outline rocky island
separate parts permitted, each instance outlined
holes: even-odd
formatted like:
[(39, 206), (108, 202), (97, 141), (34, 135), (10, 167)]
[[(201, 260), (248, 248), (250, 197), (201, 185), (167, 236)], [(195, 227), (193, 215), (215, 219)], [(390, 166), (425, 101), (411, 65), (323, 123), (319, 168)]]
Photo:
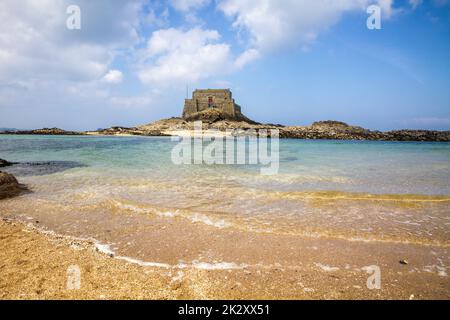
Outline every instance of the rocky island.
[(186, 99), (181, 117), (175, 117), (133, 127), (114, 126), (110, 128), (84, 132), (67, 131), (56, 128), (48, 128), (25, 131), (5, 131), (0, 134), (24, 134), (47, 135), (120, 135), (155, 136), (169, 136), (178, 135), (193, 130), (195, 121), (202, 121), (204, 130), (213, 129), (221, 131), (232, 130), (238, 135), (240, 130), (253, 129), (257, 131), (263, 129), (278, 129), (280, 133), (280, 138), (303, 139), (355, 140), (394, 141), (413, 141), (450, 142), (450, 131), (414, 130), (396, 130), (383, 132), (379, 131), (374, 131), (357, 126), (350, 125), (339, 121), (319, 121), (307, 126), (286, 126), (279, 124), (264, 124), (251, 120), (242, 113), (242, 108), (235, 102), (229, 89), (204, 89), (194, 91), (191, 99)]
[(26, 135), (80, 135), (85, 134), (82, 132), (68, 131), (58, 128), (41, 128), (43, 129), (25, 130), (8, 130), (0, 131), (0, 134), (7, 134)]

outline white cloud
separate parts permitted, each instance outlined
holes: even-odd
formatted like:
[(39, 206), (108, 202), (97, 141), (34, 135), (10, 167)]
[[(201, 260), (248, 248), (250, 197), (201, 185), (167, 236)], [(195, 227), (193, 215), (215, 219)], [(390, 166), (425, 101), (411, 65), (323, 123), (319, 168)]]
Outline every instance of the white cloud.
[(415, 9), (422, 4), (423, 0), (409, 0), (409, 3), (413, 9)]
[(266, 51), (294, 45), (308, 45), (317, 38), (318, 34), (326, 30), (333, 25), (337, 23), (344, 13), (357, 10), (364, 12), (369, 4), (376, 3), (381, 6), (383, 12), (387, 18), (392, 15), (392, 6), (393, 0), (338, 0), (334, 1), (326, 0), (316, 0), (312, 1), (302, 0), (221, 0), (218, 5), (219, 9), (227, 16), (233, 19), (233, 26), (241, 31), (247, 31), (250, 36), (250, 45), (262, 51)]
[(117, 70), (110, 70), (103, 78), (104, 81), (108, 83), (115, 84), (121, 83), (123, 79), (123, 75), (121, 71)]
[(163, 29), (154, 32), (148, 42), (148, 53), (152, 56), (165, 53), (177, 51), (195, 52), (200, 47), (220, 39), (220, 34), (215, 30), (205, 30), (198, 28), (191, 29), (185, 32), (181, 30), (173, 28), (168, 29)]
[(243, 67), (247, 63), (254, 59), (257, 54), (253, 51), (248, 52), (234, 61), (229, 44), (220, 41), (220, 34), (214, 30), (205, 30), (197, 27), (186, 31), (172, 28), (155, 31), (149, 40), (144, 55), (144, 61), (141, 62), (138, 75), (142, 82), (159, 86), (175, 85), (183, 85), (187, 83), (193, 83), (210, 77), (229, 73), (235, 70), (235, 66)]
[(115, 96), (110, 98), (110, 101), (113, 106), (122, 109), (143, 108), (147, 108), (152, 105), (155, 100), (153, 96), (151, 95), (146, 95), (144, 96), (132, 96), (128, 97), (124, 96)]
[(211, 3), (211, 0), (169, 0), (170, 5), (178, 11), (182, 13), (184, 19), (188, 24), (193, 25), (201, 25), (206, 23), (203, 20), (197, 16), (197, 11), (203, 8)]
[(118, 49), (131, 47), (139, 41), (136, 29), (139, 22), (138, 15), (140, 4), (140, 0), (131, 0), (111, 3), (104, 0), (95, 1), (81, 0), (76, 2), (81, 8), (81, 30), (67, 30), (65, 21), (67, 18), (66, 7), (73, 2), (69, 0), (25, 0), (18, 2), (14, 0), (1, 0), (0, 5), (0, 83), (29, 79), (38, 79), (57, 82), (66, 81), (87, 81), (100, 80), (107, 70)]
[(81, 9), (81, 30), (70, 30), (66, 29), (67, 7), (71, 4), (75, 4), (73, 0), (0, 0), (0, 120), (23, 128), (52, 125), (73, 128), (77, 126), (86, 128), (95, 123), (116, 116), (105, 112), (111, 104), (110, 100), (114, 93), (104, 84), (106, 80), (118, 81), (119, 77), (116, 71), (104, 78), (115, 58), (126, 51), (130, 52), (140, 40), (137, 32), (140, 22), (141, 0), (112, 1), (104, 0), (79, 0), (75, 2)]
[(210, 3), (210, 0), (170, 0), (170, 4), (176, 9), (183, 12), (187, 12), (194, 9), (198, 9)]
[(154, 8), (150, 8), (148, 14), (143, 18), (143, 22), (148, 24), (152, 26), (155, 26), (161, 28), (166, 26), (169, 24), (169, 20), (170, 14), (167, 6), (162, 12), (158, 13), (156, 11)]
[(260, 58), (260, 54), (258, 50), (254, 49), (249, 49), (244, 52), (236, 59), (235, 64), (236, 68), (239, 69), (243, 68), (245, 65), (259, 58)]

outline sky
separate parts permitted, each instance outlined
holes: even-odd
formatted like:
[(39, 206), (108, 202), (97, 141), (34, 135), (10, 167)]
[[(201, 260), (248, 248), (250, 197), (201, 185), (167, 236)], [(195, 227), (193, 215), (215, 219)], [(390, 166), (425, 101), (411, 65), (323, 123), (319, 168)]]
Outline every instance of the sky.
[[(322, 120), (338, 120), (376, 130), (387, 130), (404, 128), (450, 130), (450, 0), (121, 0), (0, 0), (0, 127), (27, 129), (47, 127), (57, 127), (69, 130), (90, 130), (115, 126), (132, 126), (181, 115), (185, 97), (197, 88), (230, 88), (243, 113), (255, 121), (288, 125), (305, 125)], [(381, 11), (381, 29), (369, 29), (367, 8), (375, 4)], [(67, 28), (73, 12), (66, 12), (71, 4), (80, 7), (80, 29)]]

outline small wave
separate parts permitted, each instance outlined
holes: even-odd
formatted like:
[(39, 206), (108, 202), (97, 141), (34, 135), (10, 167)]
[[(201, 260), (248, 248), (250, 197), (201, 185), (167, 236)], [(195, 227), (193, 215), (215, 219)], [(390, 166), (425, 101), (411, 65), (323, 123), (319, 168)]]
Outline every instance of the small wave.
[(422, 269), (426, 272), (432, 273), (436, 273), (439, 276), (443, 277), (447, 277), (448, 276), (447, 272), (447, 268), (443, 267), (444, 266), (432, 265), (428, 265), (430, 266), (426, 266)]
[(323, 271), (328, 272), (334, 272), (340, 270), (338, 267), (335, 267), (326, 265), (319, 263), (314, 263), (317, 267), (321, 268)]
[(212, 263), (195, 260), (190, 263), (181, 262), (175, 265), (168, 264), (166, 263), (145, 261), (126, 256), (117, 255), (110, 245), (103, 243), (96, 239), (90, 237), (86, 238), (72, 236), (59, 234), (51, 230), (44, 229), (43, 227), (38, 227), (32, 223), (28, 223), (13, 219), (8, 220), (13, 221), (23, 224), (29, 229), (46, 236), (58, 239), (65, 239), (71, 242), (83, 242), (94, 247), (97, 252), (118, 260), (121, 260), (144, 267), (152, 267), (168, 269), (188, 269), (190, 268), (202, 270), (220, 270), (243, 269), (249, 267), (247, 264), (238, 264), (231, 262), (214, 262)]
[(209, 217), (205, 215), (197, 214), (196, 214), (190, 218), (191, 221), (195, 223), (198, 222), (200, 222), (210, 226), (213, 226), (219, 228), (223, 228), (228, 227), (231, 225), (222, 219), (220, 220), (213, 220)]
[(377, 194), (349, 192), (335, 191), (296, 191), (294, 192), (273, 192), (272, 195), (277, 198), (292, 199), (333, 200), (353, 200), (376, 201), (390, 201), (413, 202), (450, 202), (450, 195), (425, 195), (403, 194)]
[(142, 214), (154, 214), (158, 216), (163, 217), (171, 218), (178, 217), (185, 218), (189, 220), (194, 223), (202, 223), (206, 225), (211, 226), (218, 228), (224, 228), (229, 227), (232, 225), (223, 219), (215, 219), (208, 216), (204, 214), (196, 213), (189, 212), (185, 210), (164, 210), (153, 207), (145, 207), (141, 205), (132, 204), (126, 203), (122, 201), (117, 200), (113, 200), (113, 204), (117, 207), (123, 209)]
[(102, 244), (97, 242), (93, 244), (95, 245), (93, 246), (97, 249), (96, 250), (102, 253), (110, 256), (114, 256), (114, 254), (115, 254), (113, 250), (112, 251), (109, 245)]
[(141, 260), (126, 256), (117, 256), (113, 250), (111, 249), (110, 245), (99, 243), (101, 242), (96, 241), (94, 245), (98, 252), (100, 252), (116, 259), (121, 260), (144, 267), (152, 267), (168, 269), (187, 269), (191, 268), (203, 270), (223, 270), (238, 269), (242, 269), (248, 266), (244, 264), (239, 265), (235, 263), (225, 262), (219, 262), (211, 263), (198, 261), (196, 260), (189, 264), (184, 263), (180, 263), (175, 265), (171, 265), (166, 263), (154, 262), (150, 262)]
[(214, 263), (208, 263), (204, 262), (194, 261), (192, 264), (193, 267), (197, 269), (210, 270), (222, 270), (239, 269), (243, 269), (247, 267), (249, 266), (244, 264), (239, 265), (235, 263), (224, 262)]

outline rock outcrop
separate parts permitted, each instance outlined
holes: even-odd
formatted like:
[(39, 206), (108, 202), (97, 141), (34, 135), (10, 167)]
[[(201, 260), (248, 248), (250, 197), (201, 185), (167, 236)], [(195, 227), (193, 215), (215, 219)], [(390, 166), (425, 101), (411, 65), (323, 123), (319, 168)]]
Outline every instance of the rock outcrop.
[(116, 126), (109, 128), (105, 129), (101, 129), (94, 132), (94, 133), (104, 135), (142, 135), (142, 132), (140, 131), (135, 127), (125, 127)]
[(258, 123), (248, 118), (244, 115), (240, 113), (237, 114), (232, 117), (228, 114), (219, 109), (207, 109), (202, 111), (190, 114), (183, 119), (189, 122), (196, 121), (201, 121), (209, 123), (212, 123), (220, 121), (225, 121), (227, 120), (233, 122), (246, 122), (250, 124), (258, 124)]
[(450, 142), (450, 131), (410, 130), (397, 130), (384, 132), (378, 131), (373, 131), (357, 126), (352, 126), (343, 122), (335, 121), (320, 121), (308, 126), (286, 126), (274, 124), (261, 124), (251, 120), (242, 115), (242, 119), (230, 119), (218, 109), (211, 108), (191, 115), (188, 119), (178, 118), (163, 119), (155, 122), (135, 127), (123, 127), (117, 126), (90, 132), (79, 132), (67, 131), (56, 128), (47, 128), (28, 131), (0, 132), (0, 134), (28, 134), (51, 135), (83, 135), (87, 134), (104, 135), (125, 135), (148, 136), (165, 136), (176, 135), (179, 131), (186, 130), (193, 130), (195, 121), (202, 121), (204, 130), (211, 129), (216, 129), (222, 131), (235, 129), (237, 135), (239, 130), (244, 130), (253, 129), (257, 130), (264, 129), (279, 129), (281, 138), (304, 139), (355, 140), (403, 141), (446, 142)]
[(67, 131), (62, 129), (56, 128), (41, 128), (43, 129), (28, 130), (10, 131), (6, 131), (0, 132), (0, 134), (10, 134), (29, 135), (83, 135), (84, 133), (72, 131)]
[(407, 130), (390, 131), (386, 132), (373, 131), (357, 126), (352, 126), (343, 122), (335, 121), (325, 121), (315, 122), (309, 126), (285, 126), (277, 124), (260, 124), (253, 121), (239, 121), (227, 119), (221, 116), (220, 111), (213, 109), (200, 112), (198, 117), (195, 117), (190, 121), (180, 118), (173, 118), (160, 120), (152, 123), (131, 128), (115, 127), (99, 131), (96, 134), (117, 135), (127, 134), (132, 135), (157, 136), (166, 136), (175, 135), (184, 130), (194, 130), (194, 120), (202, 121), (203, 130), (214, 129), (221, 131), (230, 130), (235, 130), (235, 134), (240, 135), (239, 131), (251, 129), (260, 130), (278, 129), (280, 134), (280, 138), (306, 139), (352, 140), (369, 140), (392, 141), (407, 141), (450, 142), (450, 131)]
[(13, 197), (20, 194), (25, 188), (19, 184), (16, 178), (12, 175), (8, 173), (0, 171), (0, 199), (4, 199), (6, 198)]
[(356, 126), (351, 126), (345, 123), (336, 121), (324, 121), (320, 122), (315, 122), (310, 126), (298, 127), (300, 126), (285, 127), (280, 130), (280, 136), (284, 138), (309, 139), (351, 140), (368, 140), (391, 141), (417, 141), (440, 142), (446, 142), (450, 141), (450, 131), (409, 130), (387, 131), (388, 132), (373, 131)]
[(2, 159), (0, 159), (0, 167), (4, 167), (13, 165), (13, 163), (7, 161)]

